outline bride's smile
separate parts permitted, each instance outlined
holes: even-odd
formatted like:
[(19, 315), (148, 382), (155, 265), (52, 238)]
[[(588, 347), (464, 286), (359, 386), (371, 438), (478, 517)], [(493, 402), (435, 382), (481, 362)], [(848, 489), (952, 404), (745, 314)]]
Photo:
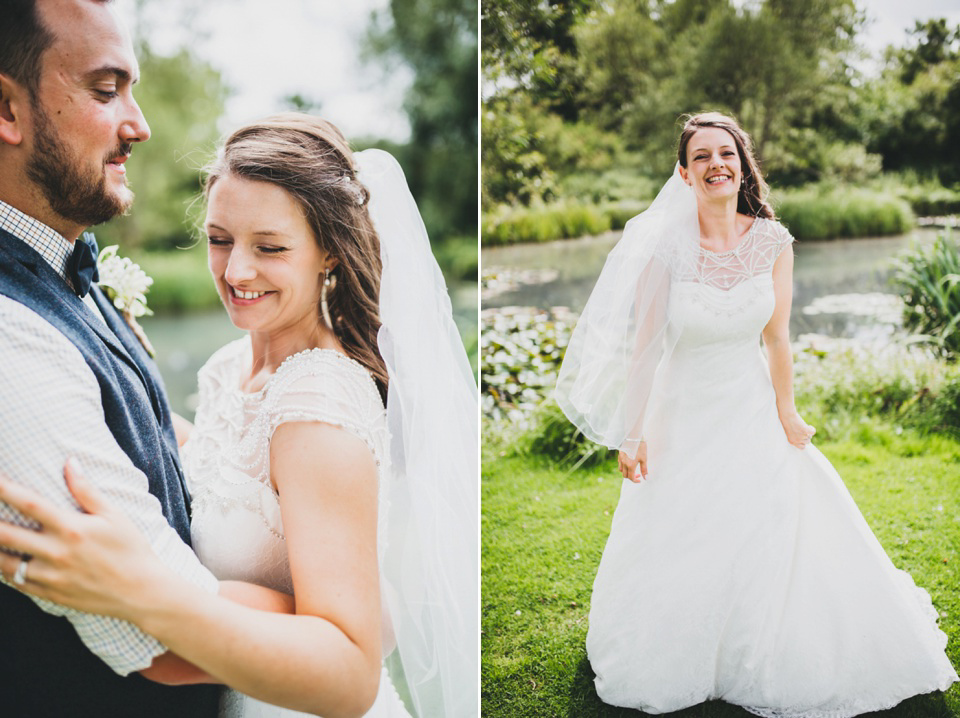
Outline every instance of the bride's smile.
[(286, 191), (272, 184), (226, 175), (211, 188), (205, 227), (208, 239), (209, 265), (221, 298), (233, 324), (273, 343), (280, 337), (304, 347), (321, 342), (326, 328), (317, 320), (324, 270), (335, 263), (318, 245), (299, 205)]

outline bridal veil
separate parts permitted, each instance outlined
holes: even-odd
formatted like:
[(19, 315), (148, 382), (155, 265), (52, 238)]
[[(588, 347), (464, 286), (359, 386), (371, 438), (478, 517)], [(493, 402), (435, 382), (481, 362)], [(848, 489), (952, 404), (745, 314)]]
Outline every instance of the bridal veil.
[(569, 342), (558, 377), (555, 398), (567, 417), (591, 440), (635, 456), (643, 435), (644, 419), (657, 368), (672, 351), (680, 328), (680, 317), (672, 316), (669, 296), (672, 282), (696, 278), (696, 260), (699, 243), (699, 226), (695, 194), (675, 170), (648, 209), (627, 222), (621, 239), (610, 253)]
[(398, 162), (386, 152), (372, 149), (353, 154), (359, 181), (369, 190), (369, 213), (380, 239), (383, 268), (380, 291), (381, 327), (377, 341), (389, 375), (387, 415), (394, 475), (387, 488), (386, 550), (382, 570), (386, 598), (396, 640), (403, 676), (393, 676), (395, 684), (406, 685), (417, 713), (421, 718), (458, 718), (478, 715), (479, 612), (478, 607), (478, 408), (476, 384), (455, 324), (445, 283), (431, 251), (425, 227)]

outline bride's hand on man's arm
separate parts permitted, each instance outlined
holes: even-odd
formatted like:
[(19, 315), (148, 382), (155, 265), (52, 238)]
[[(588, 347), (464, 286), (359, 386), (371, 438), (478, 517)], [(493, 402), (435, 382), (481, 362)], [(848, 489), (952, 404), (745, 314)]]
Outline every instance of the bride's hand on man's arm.
[[(172, 579), (174, 575), (156, 556), (148, 542), (128, 517), (111, 504), (83, 475), (72, 462), (68, 460), (64, 473), (68, 488), (85, 513), (61, 507), (28, 488), (0, 479), (0, 499), (41, 525), (41, 531), (0, 522), (0, 546), (30, 556), (25, 584), (16, 586), (19, 590), (85, 612), (113, 616), (137, 623), (146, 597)], [(248, 607), (279, 613), (295, 613), (295, 604), (292, 596), (259, 586), (233, 581), (222, 581), (219, 590), (220, 595)], [(209, 675), (174, 654), (166, 653), (156, 658), (152, 666), (141, 673), (152, 680), (172, 684), (215, 682)], [(9, 581), (22, 560), (18, 556), (0, 552), (0, 570)]]
[(781, 413), (779, 417), (789, 443), (794, 446), (800, 449), (804, 449), (810, 442), (816, 431), (814, 427), (807, 424), (795, 409)]
[(621, 449), (618, 453), (618, 469), (621, 473), (623, 477), (635, 483), (638, 483), (647, 477), (648, 472), (647, 455), (647, 446), (646, 442), (640, 442), (636, 455), (632, 457)]

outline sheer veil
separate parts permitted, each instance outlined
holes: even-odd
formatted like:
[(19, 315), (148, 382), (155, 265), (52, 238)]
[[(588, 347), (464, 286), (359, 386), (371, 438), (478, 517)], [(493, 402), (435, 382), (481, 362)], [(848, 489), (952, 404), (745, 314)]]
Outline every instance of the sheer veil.
[(694, 192), (681, 178), (678, 166), (648, 209), (627, 222), (621, 239), (610, 253), (567, 346), (554, 395), (567, 417), (591, 440), (634, 456), (642, 439), (647, 406), (658, 366), (672, 351), (681, 326), (669, 302), (672, 283), (696, 277), (696, 260), (699, 243), (699, 225)]
[(394, 471), (386, 491), (386, 549), (383, 561), (384, 592), (395, 634), (403, 675), (394, 682), (407, 687), (416, 711), (421, 718), (459, 718), (479, 715), (477, 689), (479, 652), (478, 599), (478, 405), (476, 384), (454, 321), (445, 282), (433, 256), (423, 222), (399, 164), (387, 153), (373, 148), (354, 154), (359, 180), (370, 192), (369, 212), (380, 239), (383, 268), (380, 292), (381, 327), (377, 343), (389, 373), (387, 420), (391, 438), (391, 461)]

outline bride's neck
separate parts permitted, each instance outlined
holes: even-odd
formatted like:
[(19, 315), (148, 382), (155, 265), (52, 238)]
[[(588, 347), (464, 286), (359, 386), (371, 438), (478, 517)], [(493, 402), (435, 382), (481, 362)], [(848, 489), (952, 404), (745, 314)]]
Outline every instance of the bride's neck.
[(242, 382), (246, 391), (255, 391), (262, 387), (268, 377), (273, 374), (288, 357), (305, 350), (315, 348), (328, 348), (343, 351), (331, 332), (324, 327), (318, 326), (306, 332), (301, 327), (277, 331), (249, 331), (252, 353), (249, 372)]
[(706, 244), (718, 246), (723, 249), (729, 248), (737, 243), (742, 232), (738, 218), (736, 197), (731, 200), (720, 202), (698, 204), (698, 211), (701, 239)]

